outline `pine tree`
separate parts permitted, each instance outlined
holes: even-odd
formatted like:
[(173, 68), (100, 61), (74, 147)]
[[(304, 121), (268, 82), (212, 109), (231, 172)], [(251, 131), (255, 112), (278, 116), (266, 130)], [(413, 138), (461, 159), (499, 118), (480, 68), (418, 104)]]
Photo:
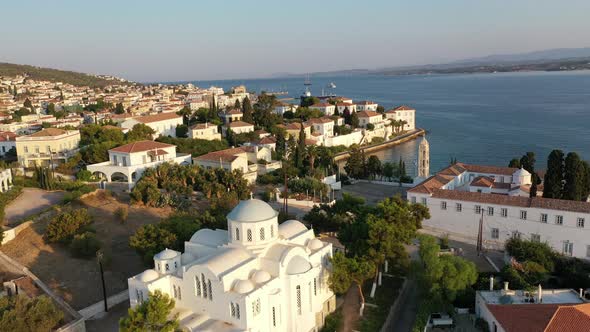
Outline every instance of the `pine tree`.
[(295, 156), (295, 164), (294, 162), (295, 167), (301, 170), (303, 167), (303, 161), (305, 156), (306, 146), (305, 142), (306, 138), (306, 135), (304, 130), (304, 126), (305, 125), (301, 124)]
[(281, 130), (276, 135), (276, 146), (275, 150), (279, 160), (281, 160), (285, 157), (286, 147), (286, 142), (284, 134)]
[(243, 120), (244, 122), (253, 123), (253, 109), (250, 101), (248, 97), (247, 96), (243, 99), (242, 104)]
[(586, 181), (586, 170), (583, 163), (578, 154), (574, 152), (569, 152), (565, 159), (565, 174), (564, 172), (565, 183), (562, 196), (563, 199), (579, 201), (586, 198), (583, 195), (585, 191)]
[(547, 169), (544, 178), (543, 197), (548, 198), (554, 198), (558, 199), (562, 197), (563, 190), (564, 172), (564, 155), (563, 151), (559, 150), (554, 150), (548, 155), (547, 165)]

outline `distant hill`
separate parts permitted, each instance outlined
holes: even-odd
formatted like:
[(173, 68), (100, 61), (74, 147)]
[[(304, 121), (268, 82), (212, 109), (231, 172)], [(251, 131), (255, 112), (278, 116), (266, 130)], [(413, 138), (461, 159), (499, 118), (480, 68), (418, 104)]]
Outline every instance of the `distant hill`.
[(565, 48), (553, 49), (513, 54), (500, 54), (457, 61), (449, 63), (449, 65), (487, 64), (488, 65), (493, 64), (516, 63), (553, 60), (567, 59), (586, 58), (590, 57), (590, 47), (585, 48)]
[(0, 63), (0, 76), (14, 76), (26, 74), (31, 78), (37, 80), (41, 80), (55, 82), (61, 82), (71, 84), (75, 86), (104, 87), (110, 85), (130, 85), (136, 83), (130, 82), (123, 82), (116, 79), (109, 79), (78, 72), (68, 71), (25, 65), (5, 63)]

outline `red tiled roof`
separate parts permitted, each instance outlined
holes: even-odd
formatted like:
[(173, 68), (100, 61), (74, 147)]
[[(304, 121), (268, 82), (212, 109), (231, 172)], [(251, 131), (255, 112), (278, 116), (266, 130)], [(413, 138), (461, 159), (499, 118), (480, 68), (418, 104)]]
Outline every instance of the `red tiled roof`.
[(308, 107), (317, 108), (324, 108), (334, 106), (334, 105), (327, 103), (318, 103), (314, 104)]
[(471, 186), (482, 187), (492, 187), (494, 181), (491, 178), (483, 176), (477, 176), (470, 184)]
[(160, 113), (152, 115), (142, 116), (134, 118), (136, 120), (144, 124), (173, 119), (183, 118), (179, 115), (178, 115), (174, 112), (168, 112), (166, 113)]
[(590, 332), (590, 305), (589, 303), (571, 306), (560, 306), (547, 326), (544, 331), (549, 332), (574, 331), (579, 332)]
[(7, 131), (0, 131), (0, 141), (4, 142), (9, 141), (15, 141), (16, 136), (18, 136), (15, 133)]
[(312, 124), (318, 124), (329, 123), (333, 123), (334, 121), (333, 119), (324, 117), (320, 117), (322, 118), (312, 118), (307, 121), (307, 123)]
[(543, 332), (559, 306), (558, 304), (517, 304), (503, 305), (487, 304), (488, 308), (504, 330), (507, 332)]
[(221, 160), (225, 162), (232, 162), (237, 159), (239, 154), (248, 152), (242, 146), (237, 148), (233, 148), (217, 151), (211, 152), (201, 156), (195, 157), (194, 160), (213, 161), (217, 162), (217, 161)]
[(62, 129), (56, 128), (47, 128), (27, 136), (32, 137), (42, 137), (55, 136), (59, 136), (68, 133), (68, 131)]
[(227, 127), (231, 128), (238, 127), (242, 127), (253, 126), (255, 125), (242, 121), (234, 121), (228, 124), (227, 123)]
[(276, 144), (276, 138), (272, 137), (264, 137), (258, 141), (257, 144)]
[(410, 107), (406, 105), (402, 105), (397, 107), (393, 110), (407, 110), (405, 111), (410, 110), (415, 110), (415, 109)]
[(358, 117), (365, 117), (365, 118), (378, 116), (382, 116), (382, 115), (376, 112), (372, 111), (360, 111), (362, 112), (357, 112)]
[(504, 167), (493, 166), (479, 165), (474, 165), (461, 163), (457, 163), (466, 169), (471, 172), (481, 173), (485, 173), (503, 175), (511, 175), (518, 170), (518, 168)]
[(109, 151), (126, 153), (130, 153), (147, 151), (165, 148), (174, 147), (176, 146), (172, 145), (159, 142), (146, 140), (144, 141), (139, 141), (123, 145), (109, 150)]

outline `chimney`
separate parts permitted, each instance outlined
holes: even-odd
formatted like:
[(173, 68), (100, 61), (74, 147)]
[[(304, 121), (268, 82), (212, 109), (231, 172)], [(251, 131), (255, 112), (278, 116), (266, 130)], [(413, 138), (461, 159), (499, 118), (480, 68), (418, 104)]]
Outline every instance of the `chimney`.
[(494, 277), (492, 276), (490, 276), (489, 281), (489, 290), (492, 291), (493, 291), (494, 281)]
[(508, 291), (509, 289), (509, 283), (508, 282), (504, 282), (504, 291)]
[(584, 299), (583, 289), (581, 287), (579, 290), (579, 295), (580, 299)]
[(538, 303), (542, 303), (542, 292), (543, 292), (541, 284), (538, 285), (537, 304)]

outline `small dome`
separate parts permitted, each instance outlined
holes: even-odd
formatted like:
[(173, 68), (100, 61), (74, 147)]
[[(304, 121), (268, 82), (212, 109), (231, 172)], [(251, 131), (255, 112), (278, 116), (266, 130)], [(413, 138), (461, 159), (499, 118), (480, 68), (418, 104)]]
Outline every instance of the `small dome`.
[(234, 291), (240, 294), (245, 294), (251, 292), (254, 288), (254, 284), (249, 280), (238, 280), (235, 284), (233, 288)]
[(317, 250), (323, 247), (324, 245), (324, 243), (320, 240), (316, 238), (312, 239), (311, 239), (308, 244), (308, 248), (312, 250)]
[(532, 175), (528, 171), (523, 168), (521, 168), (519, 169), (513, 173), (513, 176), (516, 177), (524, 177)]
[(264, 221), (273, 218), (277, 217), (278, 214), (270, 205), (263, 201), (258, 199), (250, 199), (248, 200), (243, 200), (228, 214), (227, 218), (237, 222), (253, 222)]
[(147, 283), (155, 280), (159, 278), (161, 276), (156, 271), (152, 269), (147, 269), (149, 270), (146, 270), (138, 276), (136, 278), (142, 282)]
[(165, 260), (172, 259), (176, 257), (181, 253), (178, 252), (170, 249), (166, 249), (162, 251), (154, 256), (155, 259), (161, 260)]
[(181, 256), (181, 264), (184, 265), (197, 259), (196, 258), (194, 255), (193, 255), (189, 253), (183, 253)]
[(305, 273), (311, 269), (312, 267), (310, 263), (304, 258), (300, 256), (294, 256), (290, 261), (287, 267), (287, 274), (291, 275), (295, 275)]
[(288, 220), (279, 225), (279, 235), (286, 239), (288, 239), (294, 236), (304, 232), (308, 230), (307, 227), (300, 222), (296, 220)]
[(252, 281), (258, 284), (260, 284), (269, 281), (271, 278), (270, 274), (266, 271), (262, 270), (257, 270), (252, 276)]

